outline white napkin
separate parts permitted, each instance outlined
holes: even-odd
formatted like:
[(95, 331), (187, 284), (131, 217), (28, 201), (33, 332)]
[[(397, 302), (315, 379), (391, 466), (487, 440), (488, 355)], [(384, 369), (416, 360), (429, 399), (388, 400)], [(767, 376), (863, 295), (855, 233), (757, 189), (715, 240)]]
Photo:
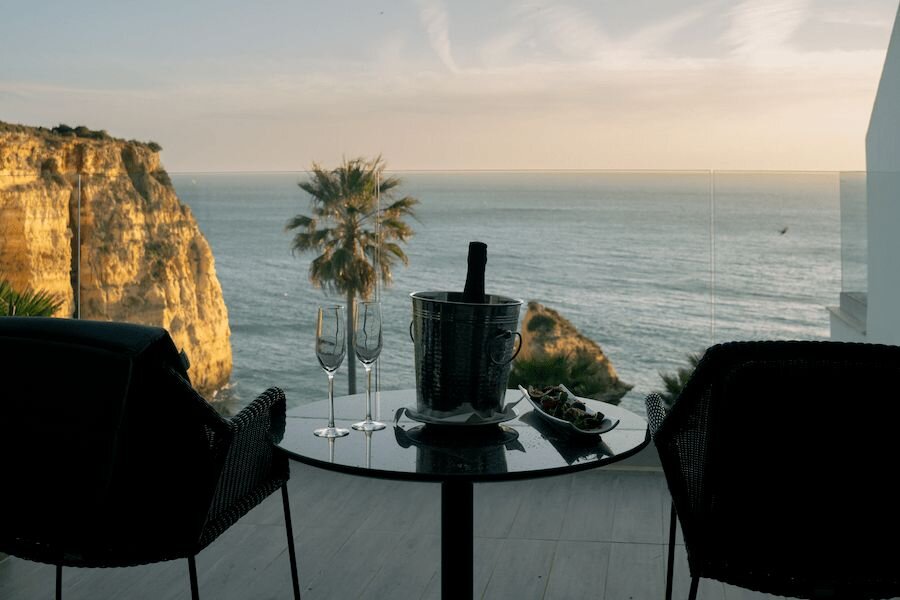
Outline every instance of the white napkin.
[(456, 409), (452, 411), (429, 410), (416, 412), (426, 417), (450, 423), (478, 425), (484, 422), (493, 422), (503, 417), (514, 418), (517, 414), (512, 410), (523, 398), (520, 398), (513, 403), (505, 404), (500, 411), (492, 410), (489, 412), (478, 412), (471, 403), (465, 403), (461, 405)]

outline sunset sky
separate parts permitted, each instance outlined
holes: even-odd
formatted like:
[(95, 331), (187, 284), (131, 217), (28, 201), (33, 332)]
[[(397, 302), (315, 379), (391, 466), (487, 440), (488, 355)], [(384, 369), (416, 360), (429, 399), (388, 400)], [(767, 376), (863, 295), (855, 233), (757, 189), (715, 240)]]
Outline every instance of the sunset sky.
[(470, 1), (432, 0), (298, 2), (294, 1), (82, 2), (0, 0), (0, 120), (33, 125), (82, 124), (122, 137), (157, 141), (164, 147), (162, 159), (169, 171), (302, 170), (316, 160), (328, 166), (344, 157), (381, 154), (394, 169), (768, 169), (835, 170), (864, 168), (864, 137), (898, 4), (896, 0), (787, 0)]

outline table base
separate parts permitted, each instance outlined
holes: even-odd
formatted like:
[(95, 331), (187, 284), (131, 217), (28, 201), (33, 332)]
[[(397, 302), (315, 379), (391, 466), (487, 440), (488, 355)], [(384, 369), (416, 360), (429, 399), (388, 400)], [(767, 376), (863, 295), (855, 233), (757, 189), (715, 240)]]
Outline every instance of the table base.
[(444, 600), (455, 599), (473, 598), (474, 576), (474, 500), (473, 485), (471, 481), (446, 481), (441, 483), (441, 595)]

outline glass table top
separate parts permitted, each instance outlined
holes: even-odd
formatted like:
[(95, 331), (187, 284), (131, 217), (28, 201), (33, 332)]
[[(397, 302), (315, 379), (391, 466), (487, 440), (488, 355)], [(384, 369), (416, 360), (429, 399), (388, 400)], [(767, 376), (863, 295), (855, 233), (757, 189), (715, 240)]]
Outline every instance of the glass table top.
[[(416, 408), (416, 390), (380, 391), (375, 403), (374, 418), (389, 425), (385, 430), (370, 432), (352, 431), (349, 436), (330, 440), (313, 436), (313, 430), (326, 424), (328, 416), (328, 401), (321, 401), (291, 409), (287, 414), (285, 434), (279, 445), (292, 459), (323, 468), (373, 477), (429, 481), (445, 481), (451, 479), (482, 481), (520, 479), (559, 474), (605, 465), (627, 458), (648, 444), (649, 438), (646, 421), (631, 411), (598, 401), (587, 400), (590, 407), (620, 421), (616, 428), (600, 436), (574, 439), (553, 427), (535, 413), (529, 401), (523, 400), (515, 406), (517, 417), (500, 425), (469, 426), (451, 425), (443, 426), (425, 425), (402, 414), (395, 424), (395, 413), (402, 407)], [(362, 418), (365, 412), (365, 393), (335, 399), (335, 422), (337, 427), (346, 427)], [(523, 396), (518, 390), (507, 390), (506, 404), (515, 402)]]

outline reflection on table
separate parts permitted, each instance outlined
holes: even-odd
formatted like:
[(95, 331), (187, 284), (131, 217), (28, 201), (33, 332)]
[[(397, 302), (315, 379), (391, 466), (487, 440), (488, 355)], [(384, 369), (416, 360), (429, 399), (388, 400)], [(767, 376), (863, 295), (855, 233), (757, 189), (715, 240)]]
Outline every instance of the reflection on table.
[[(352, 432), (349, 436), (329, 442), (310, 433), (328, 417), (328, 406), (325, 400), (289, 410), (285, 436), (279, 445), (297, 460), (328, 468), (370, 476), (415, 480), (442, 481), (448, 477), (461, 477), (475, 481), (484, 481), (525, 478), (591, 468), (619, 460), (640, 450), (648, 442), (646, 420), (628, 410), (601, 402), (588, 400), (591, 407), (619, 420), (619, 426), (599, 437), (573, 439), (551, 427), (534, 413), (530, 403), (520, 402), (515, 409), (518, 416), (500, 426), (471, 427), (462, 425), (439, 427), (424, 425), (402, 413), (393, 427), (374, 432)], [(403, 407), (415, 407), (415, 390), (379, 392), (374, 417), (392, 424), (396, 411)], [(356, 421), (365, 413), (365, 394), (336, 398), (335, 408), (336, 422), (340, 427)], [(506, 402), (514, 402), (522, 396), (518, 390), (508, 390)]]

